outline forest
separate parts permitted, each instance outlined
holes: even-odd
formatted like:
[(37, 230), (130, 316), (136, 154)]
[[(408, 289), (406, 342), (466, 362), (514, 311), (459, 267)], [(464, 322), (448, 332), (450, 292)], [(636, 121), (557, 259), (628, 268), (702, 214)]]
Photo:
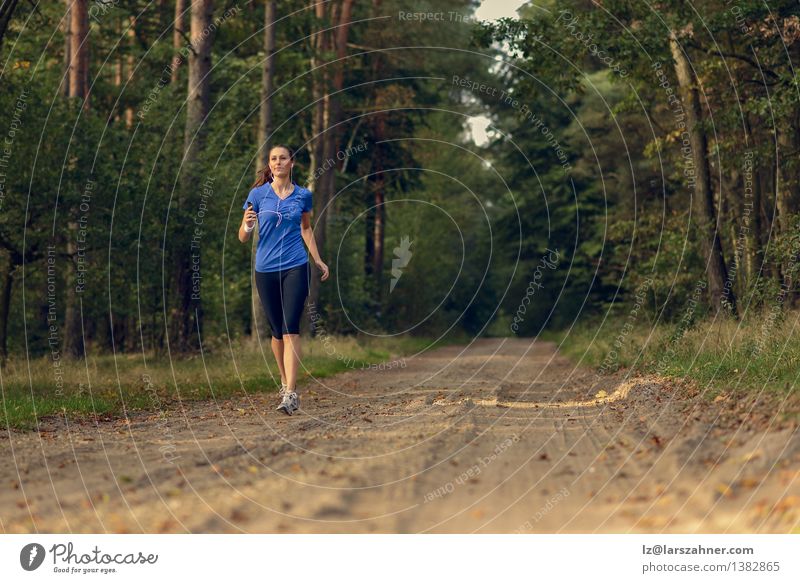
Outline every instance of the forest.
[(79, 358), (87, 354), (133, 353), (189, 355), (267, 333), (252, 283), (253, 248), (236, 240), (244, 202), (272, 144), (290, 144), (296, 152), (296, 182), (312, 190), (314, 237), (333, 274), (328, 283), (313, 279), (304, 334), (441, 336), (449, 334), (532, 337), (599, 319), (616, 332), (663, 324), (686, 328), (705, 318), (735, 322), (753, 317), (759, 326), (748, 341), (758, 348), (798, 302), (800, 85), (794, 65), (800, 55), (800, 9), (794, 0), (542, 1), (524, 5), (518, 17), (483, 22), (474, 17), (478, 2), (463, 0), (403, 2), (395, 0), (260, 1), (80, 0), (41, 2), (6, 0), (0, 13), (0, 140), (0, 357)]

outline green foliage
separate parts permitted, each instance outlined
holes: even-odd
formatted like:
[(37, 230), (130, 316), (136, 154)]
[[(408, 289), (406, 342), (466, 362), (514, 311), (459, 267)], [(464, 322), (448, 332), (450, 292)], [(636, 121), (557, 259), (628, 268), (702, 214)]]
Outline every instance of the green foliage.
[[(378, 9), (368, 3), (354, 3), (336, 146), (367, 145), (336, 170), (324, 254), (333, 272), (317, 307), (328, 333), (389, 335), (405, 331), (434, 337), (446, 332), (536, 335), (547, 327), (569, 327), (580, 315), (620, 318), (641, 301), (641, 320), (677, 325), (693, 297), (701, 303), (691, 321), (706, 313), (705, 270), (675, 113), (664, 84), (677, 88), (668, 38), (674, 32), (699, 78), (723, 255), (737, 269), (732, 286), (750, 311), (770, 307), (786, 281), (797, 282), (798, 212), (798, 78), (790, 60), (797, 58), (797, 4), (789, 0), (766, 4), (755, 0), (645, 3), (632, 0), (541, 2), (524, 6), (521, 18), (474, 26), (469, 23), (476, 1), (417, 2), (413, 11), (443, 13), (443, 21), (400, 22), (408, 3), (385, 0)], [(212, 111), (203, 129), (204, 146), (197, 168), (183, 163), (187, 64), (182, 62), (176, 83), (170, 80), (173, 3), (111, 2), (90, 27), (91, 94), (87, 110), (62, 95), (63, 68), (62, 3), (21, 4), (3, 45), (0, 133), (13, 126), (19, 95), (27, 95), (5, 174), (0, 230), (0, 264), (16, 266), (8, 332), (12, 350), (38, 356), (48, 354), (47, 245), (55, 248), (56, 317), (61, 331), (78, 234), (74, 225), (80, 221), (87, 266), (81, 307), (87, 344), (95, 351), (163, 350), (170, 316), (173, 258), (185, 231), (197, 227), (203, 274), (203, 337), (215, 347), (250, 330), (250, 246), (239, 244), (236, 232), (256, 168), (263, 42), (263, 2), (240, 5), (214, 32), (211, 80)], [(330, 78), (335, 53), (316, 54), (310, 34), (320, 25), (309, 9), (280, 4), (271, 141), (297, 147), (295, 180), (306, 184), (311, 169), (314, 80)], [(745, 252), (733, 251), (744, 226), (746, 169), (749, 161), (760, 193), (760, 232), (753, 225)], [(382, 271), (374, 275), (366, 259), (378, 187), (386, 208)], [(487, 145), (472, 143), (466, 121), (476, 115), (491, 120)], [(785, 295), (788, 306), (798, 301), (794, 288)], [(779, 216), (779, 202), (786, 202), (791, 216)], [(663, 66), (663, 80), (653, 74), (656, 61)]]
[[(798, 12), (795, 4), (786, 1), (769, 8), (758, 2), (662, 2), (657, 7), (631, 0), (614, 0), (590, 6), (577, 0), (526, 7), (522, 18), (484, 26), (475, 34), (477, 44), (507, 43), (513, 59), (506, 68), (509, 85), (527, 101), (570, 153), (570, 178), (575, 186), (574, 202), (553, 174), (553, 156), (525, 123), (514, 125), (514, 118), (530, 121), (518, 111), (503, 113), (503, 104), (493, 107), (497, 121), (513, 135), (515, 144), (496, 143), (512, 177), (532, 201), (541, 192), (541, 202), (521, 207), (536, 218), (517, 219), (515, 209), (507, 214), (505, 235), (514, 242), (516, 230), (526, 237), (560, 241), (571, 257), (566, 297), (584, 298), (579, 307), (588, 317), (597, 311), (611, 317), (630, 310), (637, 291), (646, 286), (645, 312), (650, 321), (679, 321), (689, 300), (698, 298), (698, 317), (707, 310), (706, 275), (692, 209), (693, 188), (687, 183), (678, 120), (668, 90), (678, 95), (668, 40), (673, 33), (700, 78), (713, 188), (717, 194), (720, 236), (736, 294), (745, 298), (748, 311), (771, 305), (786, 270), (795, 282), (796, 230), (794, 215), (770, 238), (767, 233), (778, 209), (776, 196), (788, 197), (787, 208), (798, 210), (796, 138), (785, 138), (778, 162), (783, 173), (783, 194), (774, 180), (775, 135), (797, 135), (798, 90), (790, 58), (796, 57)], [(745, 179), (761, 191), (761, 202), (745, 223)], [(533, 264), (543, 244), (522, 244), (520, 259)], [(520, 147), (536, 168), (531, 170), (511, 154)], [(556, 314), (564, 316), (571, 312), (561, 296)], [(787, 293), (787, 306), (797, 302), (797, 291)], [(653, 72), (656, 63), (661, 63), (664, 80)], [(538, 333), (541, 322), (537, 321), (525, 333)], [(786, 45), (795, 47), (791, 53), (781, 52)], [(514, 305), (504, 305), (507, 314)], [(749, 239), (742, 247), (740, 237)]]
[(547, 334), (546, 338), (557, 341), (564, 354), (603, 373), (625, 370), (627, 375), (652, 374), (692, 379), (704, 387), (704, 395), (710, 399), (722, 393), (732, 396), (754, 391), (766, 391), (783, 396), (794, 387), (800, 355), (800, 344), (794, 331), (798, 315), (795, 310), (777, 318), (768, 309), (751, 314), (740, 322), (699, 318), (689, 325), (682, 322), (653, 324), (620, 318), (586, 320), (568, 331)]

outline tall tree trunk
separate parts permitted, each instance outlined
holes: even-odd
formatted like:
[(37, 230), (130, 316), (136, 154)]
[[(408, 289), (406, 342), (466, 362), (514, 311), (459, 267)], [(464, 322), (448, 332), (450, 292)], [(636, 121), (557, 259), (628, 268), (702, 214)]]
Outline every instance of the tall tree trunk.
[(65, 16), (64, 37), (65, 42), (64, 47), (64, 76), (62, 86), (62, 94), (65, 98), (70, 96), (70, 80), (71, 48), (71, 29), (72, 25), (71, 20), (71, 10), (72, 0), (65, 0), (66, 8)]
[(720, 222), (728, 227), (728, 240), (725, 247), (730, 249), (728, 267), (729, 271), (728, 276), (738, 296), (745, 294), (747, 287), (746, 242), (746, 235), (744, 219), (746, 210), (741, 196), (744, 186), (742, 176), (738, 168), (734, 165), (723, 179), (720, 188), (720, 196), (722, 207)]
[[(113, 75), (113, 83), (119, 97), (121, 96), (125, 65), (125, 57), (124, 53), (121, 49), (120, 51), (116, 51)], [(124, 18), (122, 17), (115, 20), (115, 33), (118, 38), (122, 35), (124, 28)], [(117, 122), (120, 120), (120, 111), (117, 107), (114, 112), (114, 121)]]
[[(79, 305), (79, 297), (76, 291), (77, 275), (76, 255), (77, 251), (76, 244), (78, 226), (75, 221), (69, 219), (67, 224), (66, 245), (67, 258), (64, 281), (65, 293), (64, 332), (63, 331), (62, 349), (66, 357), (81, 357), (84, 353), (81, 312)], [(74, 0), (70, 9), (71, 19), (71, 28), (69, 97), (82, 100), (82, 108), (89, 110), (89, 44), (88, 39), (89, 25), (87, 0)], [(63, 209), (64, 216), (69, 216), (69, 208)]]
[(764, 248), (763, 219), (762, 215), (763, 201), (763, 185), (758, 159), (754, 158), (753, 162), (752, 183), (753, 193), (750, 237), (748, 254), (749, 270), (751, 274), (751, 281), (755, 282), (757, 277), (767, 275), (763, 270), (763, 255), (760, 254)]
[(749, 119), (745, 114), (744, 124), (747, 148), (745, 155), (743, 191), (746, 211), (749, 215), (749, 229), (746, 239), (746, 263), (748, 285), (753, 285), (758, 277), (761, 267), (758, 256), (763, 244), (761, 213), (762, 201), (762, 189), (760, 171), (760, 164), (752, 150), (755, 144)]
[[(343, 60), (347, 54), (347, 42), (352, 15), (353, 0), (342, 0), (331, 3), (329, 23), (335, 25), (333, 33), (328, 32), (320, 35), (318, 55), (322, 56), (326, 51), (335, 50), (336, 62), (331, 65), (333, 69), (332, 75), (326, 66), (323, 71), (321, 87), (316, 87), (315, 99), (323, 98), (318, 103), (314, 118), (315, 122), (314, 135), (316, 139), (315, 158), (312, 176), (316, 177), (314, 184), (314, 235), (320, 255), (327, 258), (327, 224), (331, 201), (335, 192), (336, 151), (341, 131), (337, 124), (341, 115), (340, 95), (343, 87), (345, 66)], [(312, 277), (309, 302), (315, 306), (319, 306), (320, 288), (319, 277)], [(321, 2), (317, 7), (317, 16), (324, 19), (324, 9)], [(322, 28), (326, 25), (323, 19)]]
[[(779, 232), (782, 237), (791, 237), (793, 233), (793, 220), (797, 214), (800, 203), (798, 192), (798, 182), (796, 176), (797, 169), (796, 158), (798, 154), (796, 135), (796, 126), (789, 122), (786, 127), (776, 127), (777, 139), (777, 145), (775, 173), (775, 197)], [(781, 263), (781, 269), (783, 276), (783, 283), (788, 289), (792, 290), (788, 295), (786, 303), (787, 307), (794, 307), (797, 301), (796, 280), (795, 274), (797, 257), (784, 257)]]
[(702, 112), (696, 76), (674, 33), (670, 33), (669, 43), (677, 79), (686, 116), (686, 124), (689, 135), (696, 175), (692, 205), (697, 222), (697, 231), (700, 239), (702, 252), (706, 260), (706, 269), (712, 306), (716, 310), (722, 309), (736, 315), (736, 300), (732, 287), (725, 288), (728, 276), (719, 235), (719, 231), (714, 208), (714, 199), (711, 184), (707, 148), (707, 139), (702, 123)]
[[(319, 242), (318, 226), (319, 218), (325, 208), (323, 188), (325, 181), (323, 177), (325, 170), (332, 162), (325, 150), (326, 142), (324, 135), (326, 119), (330, 116), (327, 110), (329, 106), (328, 94), (329, 74), (326, 67), (322, 66), (324, 58), (330, 47), (330, 31), (324, 30), (329, 26), (326, 17), (326, 5), (323, 1), (315, 4), (316, 30), (313, 36), (311, 62), (312, 72), (312, 97), (315, 104), (312, 116), (311, 131), (309, 181), (308, 187), (313, 193), (313, 222), (318, 248), (322, 254)], [(320, 283), (318, 277), (311, 277), (308, 304), (319, 309)], [(301, 319), (301, 333), (308, 326), (312, 335), (316, 332), (314, 323), (305, 318)]]
[[(333, 20), (336, 24), (335, 33), (333, 37), (336, 54), (336, 61), (333, 65), (333, 81), (331, 91), (326, 97), (327, 103), (326, 109), (324, 159), (336, 160), (340, 142), (341, 130), (338, 126), (341, 116), (341, 92), (343, 88), (345, 67), (344, 60), (347, 54), (347, 42), (352, 13), (353, 0), (342, 0), (339, 11), (336, 4), (332, 5), (333, 15)], [(320, 187), (325, 211), (318, 214), (316, 218), (315, 235), (319, 249), (321, 254), (325, 254), (327, 238), (327, 221), (330, 204), (335, 192), (335, 175), (336, 165), (334, 161), (322, 176), (322, 183)]]
[(14, 261), (11, 253), (3, 252), (0, 255), (3, 259), (2, 263), (3, 269), (3, 273), (2, 284), (0, 284), (0, 365), (4, 364), (8, 356), (8, 348), (7, 337), (11, 298), (14, 277), (17, 266)]
[(191, 0), (191, 49), (189, 63), (186, 122), (184, 140), (184, 161), (178, 195), (178, 203), (173, 224), (174, 265), (173, 278), (174, 296), (171, 323), (171, 343), (177, 352), (186, 352), (196, 345), (197, 335), (201, 329), (202, 319), (201, 285), (202, 279), (201, 244), (193, 245), (194, 220), (192, 210), (193, 195), (203, 192), (205, 180), (200, 161), (200, 157), (205, 145), (205, 123), (210, 107), (210, 81), (212, 34), (210, 34), (213, 11), (212, 0)]
[[(133, 78), (136, 61), (134, 54), (134, 50), (136, 46), (136, 28), (137, 22), (135, 16), (129, 16), (129, 25), (127, 33), (128, 41), (128, 49), (129, 53), (126, 58), (126, 67), (127, 71), (126, 80), (126, 92), (130, 95), (132, 91), (130, 84)], [(132, 128), (134, 124), (134, 108), (129, 104), (125, 109), (125, 123), (127, 128)]]
[(269, 148), (267, 141), (272, 131), (272, 100), (271, 95), (274, 90), (274, 63), (275, 41), (275, 22), (276, 4), (275, 0), (265, 0), (264, 39), (264, 46), (265, 58), (262, 73), (260, 114), (258, 130), (258, 166), (257, 171), (264, 168), (268, 163)]
[(385, 139), (385, 114), (376, 112), (376, 120), (374, 137), (376, 150), (373, 156), (373, 162), (374, 215), (372, 239), (373, 253), (372, 273), (375, 281), (375, 297), (376, 305), (381, 306), (382, 294), (384, 256), (385, 224), (385, 195), (386, 183), (385, 176), (384, 145), (380, 143)]
[[(275, 0), (265, 0), (264, 39), (264, 45), (265, 59), (262, 71), (261, 102), (257, 144), (258, 154), (257, 174), (268, 165), (269, 149), (268, 139), (272, 132), (272, 94), (274, 90), (275, 14)], [(255, 260), (260, 230), (256, 229), (253, 233), (253, 238), (251, 258), (251, 295), (252, 325), (251, 336), (253, 340), (259, 341), (267, 337), (268, 327), (268, 322), (260, 301), (255, 281)]]
[(89, 82), (88, 78), (89, 68), (89, 46), (87, 38), (89, 29), (87, 0), (74, 0), (71, 7), (71, 32), (69, 97), (83, 99), (83, 107), (88, 110), (89, 104)]
[[(386, 119), (384, 111), (385, 105), (381, 90), (376, 86), (372, 122), (372, 136), (375, 150), (372, 157), (370, 188), (372, 199), (367, 203), (371, 207), (370, 215), (367, 225), (367, 253), (365, 269), (365, 274), (373, 279), (374, 302), (376, 306), (381, 307), (384, 256), (385, 222), (385, 207), (386, 189), (384, 150), (385, 146), (381, 143), (386, 139)], [(372, 59), (372, 78), (376, 83), (383, 78), (383, 56), (380, 52), (376, 52), (371, 55)], [(381, 7), (381, 0), (373, 0), (373, 9), (376, 14), (380, 13)]]
[(176, 0), (175, 7), (174, 25), (173, 34), (173, 45), (174, 53), (171, 65), (171, 83), (177, 82), (179, 74), (179, 68), (182, 61), (182, 57), (179, 52), (182, 47), (184, 42), (183, 38), (186, 6), (186, 0)]
[[(315, 103), (311, 121), (311, 141), (309, 145), (311, 163), (309, 170), (309, 188), (316, 194), (320, 180), (320, 168), (324, 167), (323, 150), (324, 142), (323, 137), (325, 113), (325, 100), (328, 77), (326, 70), (322, 65), (324, 58), (324, 53), (328, 51), (330, 32), (325, 30), (327, 26), (325, 19), (326, 15), (325, 2), (317, 2), (314, 6), (316, 20), (316, 29), (312, 36), (311, 57), (310, 61), (312, 72), (312, 98)], [(315, 207), (317, 206), (315, 197)]]
[[(767, 249), (771, 247), (774, 251), (774, 238), (778, 232), (778, 228), (776, 215), (775, 202), (772, 196), (764, 196), (764, 193), (773, 193), (773, 184), (776, 173), (774, 167), (770, 167), (770, 171), (764, 171), (760, 173), (761, 183), (761, 213), (762, 235), (761, 247), (764, 251), (763, 264), (763, 270), (764, 274), (775, 282), (778, 286), (782, 283), (781, 268), (775, 261), (768, 260)], [(768, 162), (771, 164), (777, 161), (777, 157), (769, 157)]]
[[(365, 242), (364, 251), (364, 268), (365, 282), (374, 281), (374, 264), (375, 244), (374, 246), (375, 220), (374, 193), (373, 188), (374, 181), (371, 177), (369, 180), (364, 181), (364, 215), (365, 225), (364, 238)], [(371, 168), (371, 172), (374, 172), (374, 162)]]
[[(332, 199), (335, 186), (336, 157), (338, 128), (336, 126), (338, 119), (339, 96), (336, 92), (342, 88), (343, 80), (343, 69), (340, 62), (334, 60), (325, 66), (325, 89), (322, 130), (322, 159), (327, 162), (320, 177), (317, 187), (316, 199), (319, 203), (320, 212), (316, 213), (314, 231), (319, 253), (324, 256), (327, 237), (327, 219), (329, 211), (329, 203)], [(351, 0), (344, 0), (341, 7), (337, 2), (330, 2), (330, 25), (335, 28), (329, 32), (328, 49), (335, 52), (336, 58), (346, 55), (346, 46), (340, 49), (339, 42), (346, 42), (349, 17), (346, 23), (339, 20), (347, 4), (351, 4)]]
[(77, 248), (76, 243), (78, 231), (78, 223), (71, 220), (68, 224), (67, 243), (66, 241), (67, 260), (66, 275), (64, 280), (65, 288), (65, 299), (64, 326), (62, 350), (66, 357), (83, 357), (85, 350), (82, 325), (83, 326), (79, 295), (76, 290), (77, 280)]
[(794, 138), (795, 128), (791, 127), (786, 129), (776, 128), (778, 148), (777, 152), (775, 184), (778, 222), (781, 233), (786, 235), (790, 230), (792, 216), (797, 213), (800, 204), (798, 200), (797, 181), (794, 177), (794, 169), (789, 167), (792, 157), (797, 157), (797, 149)]

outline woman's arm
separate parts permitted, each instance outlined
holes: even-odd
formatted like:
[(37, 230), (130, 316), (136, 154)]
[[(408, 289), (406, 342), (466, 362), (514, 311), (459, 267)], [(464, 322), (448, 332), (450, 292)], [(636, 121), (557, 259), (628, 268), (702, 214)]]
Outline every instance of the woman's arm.
[(319, 254), (311, 224), (310, 213), (308, 212), (303, 212), (301, 216), (301, 234), (314, 262), (322, 272), (321, 280), (324, 281), (328, 278), (329, 272), (328, 266), (322, 260)]

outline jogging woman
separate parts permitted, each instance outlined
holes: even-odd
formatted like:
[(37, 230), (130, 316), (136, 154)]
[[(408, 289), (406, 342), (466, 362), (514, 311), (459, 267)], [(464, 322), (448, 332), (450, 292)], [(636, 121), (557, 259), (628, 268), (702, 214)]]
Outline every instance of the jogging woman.
[(256, 254), (255, 279), (260, 299), (268, 320), (271, 332), (271, 347), (281, 375), (280, 405), (276, 408), (290, 415), (300, 407), (296, 389), (296, 383), (301, 351), (299, 326), (310, 283), (310, 268), (304, 242), (321, 274), (321, 282), (329, 278), (329, 268), (320, 258), (311, 226), (312, 192), (292, 182), (294, 155), (289, 147), (276, 145), (270, 148), (268, 166), (261, 171), (243, 206), (245, 211), (238, 235), (240, 242), (248, 242), (257, 220), (259, 237)]

